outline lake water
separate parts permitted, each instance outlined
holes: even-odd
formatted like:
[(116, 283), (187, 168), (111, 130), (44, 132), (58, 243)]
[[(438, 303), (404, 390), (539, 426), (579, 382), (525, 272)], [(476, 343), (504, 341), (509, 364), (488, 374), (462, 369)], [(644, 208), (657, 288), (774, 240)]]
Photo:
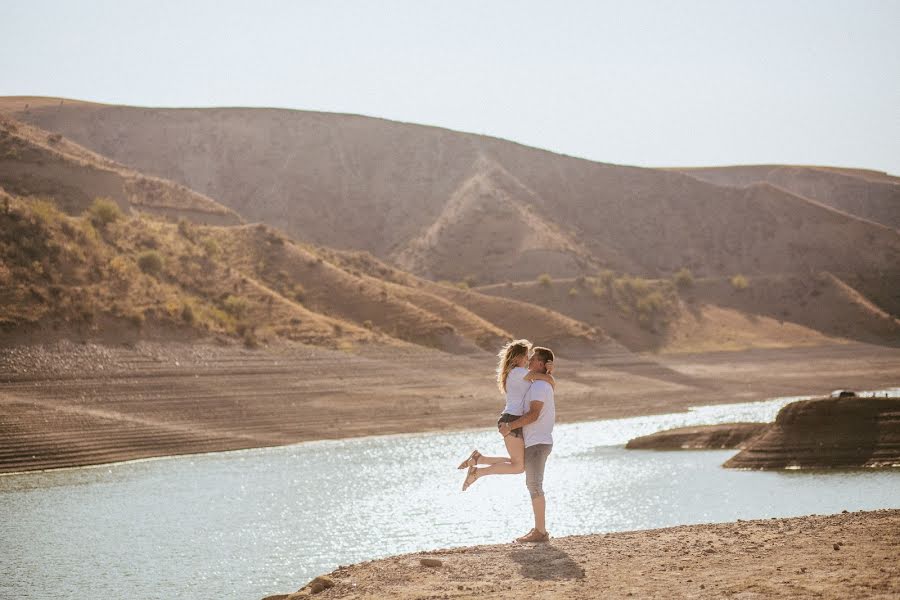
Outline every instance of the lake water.
[[(139, 461), (97, 467), (1, 476), (0, 481), (0, 598), (242, 598), (257, 600), (270, 593), (295, 591), (313, 577), (345, 564), (400, 553), (454, 546), (507, 542), (531, 528), (531, 512), (523, 474), (480, 479), (467, 493), (459, 492), (464, 473), (454, 468), (475, 446), (486, 454), (501, 452), (502, 439), (494, 431), (467, 431), (313, 442), (290, 446)], [(759, 403), (702, 407), (684, 413), (561, 425), (554, 432), (556, 444), (547, 465), (548, 528), (554, 536), (663, 527), (675, 525), (897, 507), (900, 503), (900, 471), (754, 472), (719, 468), (733, 451), (627, 451), (622, 447), (629, 438), (672, 427), (739, 421), (770, 421), (789, 398)]]

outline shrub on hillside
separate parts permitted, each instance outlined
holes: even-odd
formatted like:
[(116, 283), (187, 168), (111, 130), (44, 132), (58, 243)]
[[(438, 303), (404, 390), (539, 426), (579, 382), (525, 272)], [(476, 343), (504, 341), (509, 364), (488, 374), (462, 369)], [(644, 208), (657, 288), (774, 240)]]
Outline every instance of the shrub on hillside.
[(236, 318), (241, 318), (248, 312), (249, 304), (245, 298), (237, 296), (230, 295), (225, 298), (223, 303), (223, 307), (226, 312)]
[(111, 198), (97, 197), (92, 203), (88, 210), (90, 219), (95, 226), (104, 227), (122, 218), (123, 214), (118, 205)]
[(138, 266), (144, 273), (155, 276), (161, 272), (163, 265), (163, 261), (161, 255), (157, 252), (153, 250), (148, 250), (140, 254), (137, 262)]
[(678, 288), (685, 289), (693, 286), (694, 280), (692, 273), (688, 268), (682, 268), (673, 275), (673, 282)]
[(30, 204), (31, 212), (42, 221), (47, 224), (58, 222), (62, 215), (57, 206), (52, 200), (41, 198), (31, 201)]
[(204, 238), (202, 242), (202, 247), (205, 253), (208, 258), (214, 258), (218, 257), (221, 251), (220, 247), (218, 243), (215, 239), (211, 238)]
[(575, 287), (573, 287), (569, 289), (568, 293), (569, 297), (577, 297), (579, 294), (579, 290)]
[(179, 218), (177, 224), (178, 233), (188, 240), (193, 242), (193, 233), (194, 235), (193, 227), (190, 222), (185, 219), (184, 217)]
[(193, 324), (195, 320), (195, 315), (193, 309), (191, 305), (184, 303), (181, 313), (181, 317), (184, 322), (189, 324)]
[(602, 271), (598, 274), (598, 278), (601, 284), (606, 286), (610, 286), (615, 279), (616, 275), (614, 271), (606, 269)]
[(537, 280), (540, 285), (548, 287), (552, 284), (552, 279), (549, 274), (544, 273), (538, 276)]
[(746, 290), (749, 286), (749, 282), (747, 278), (741, 274), (737, 274), (730, 279), (730, 282), (734, 290), (739, 291)]

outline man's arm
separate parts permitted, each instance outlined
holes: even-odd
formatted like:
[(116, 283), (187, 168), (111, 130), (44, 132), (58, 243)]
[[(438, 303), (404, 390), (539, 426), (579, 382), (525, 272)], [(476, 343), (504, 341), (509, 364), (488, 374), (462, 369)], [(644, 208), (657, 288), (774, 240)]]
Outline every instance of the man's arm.
[[(504, 423), (507, 430), (510, 430), (518, 428), (534, 422), (538, 419), (543, 408), (544, 402), (533, 400), (530, 404), (528, 413), (509, 423)], [(504, 433), (501, 427), (501, 433)]]

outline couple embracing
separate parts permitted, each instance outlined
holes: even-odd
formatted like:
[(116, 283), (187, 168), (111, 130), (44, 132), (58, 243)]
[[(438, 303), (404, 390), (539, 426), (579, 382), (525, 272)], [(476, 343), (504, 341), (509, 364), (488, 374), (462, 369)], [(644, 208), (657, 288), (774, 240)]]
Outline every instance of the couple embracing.
[[(500, 350), (497, 371), (497, 385), (506, 398), (506, 404), (498, 422), (498, 429), (505, 442), (509, 457), (488, 457), (475, 450), (458, 468), (469, 468), (463, 486), (463, 492), (483, 476), (526, 473), (526, 486), (530, 494), (534, 519), (534, 529), (515, 540), (519, 542), (546, 542), (549, 538), (545, 522), (546, 504), (542, 486), (546, 461), (552, 449), (552, 431), (555, 419), (554, 387), (555, 381), (552, 375), (554, 356), (550, 348), (534, 347), (525, 339), (510, 342)], [(479, 469), (478, 465), (488, 465)]]

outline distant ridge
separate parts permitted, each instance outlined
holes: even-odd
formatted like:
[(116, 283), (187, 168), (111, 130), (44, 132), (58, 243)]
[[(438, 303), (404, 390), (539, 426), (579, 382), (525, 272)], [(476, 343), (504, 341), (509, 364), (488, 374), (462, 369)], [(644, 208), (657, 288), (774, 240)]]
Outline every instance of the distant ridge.
[(900, 229), (900, 178), (881, 172), (858, 169), (848, 169), (827, 167), (781, 165), (747, 165), (749, 166), (681, 168), (675, 170), (718, 185), (745, 186), (760, 183), (768, 183), (796, 194), (822, 203), (849, 214), (896, 229)]

